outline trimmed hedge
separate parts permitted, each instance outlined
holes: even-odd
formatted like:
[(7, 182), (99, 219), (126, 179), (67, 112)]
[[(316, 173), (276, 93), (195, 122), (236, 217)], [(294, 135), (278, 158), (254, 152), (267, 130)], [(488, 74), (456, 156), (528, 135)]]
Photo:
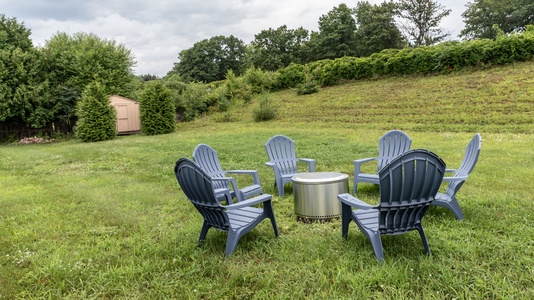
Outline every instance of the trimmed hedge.
[(436, 73), (445, 73), (470, 67), (478, 67), (490, 65), (497, 65), (511, 63), (515, 61), (526, 61), (534, 58), (534, 25), (528, 25), (525, 32), (506, 35), (501, 35), (495, 40), (483, 39), (460, 42), (456, 41), (445, 42), (434, 46), (421, 46), (416, 48), (392, 49), (387, 49), (364, 58), (346, 57), (329, 60), (323, 60), (304, 65), (293, 64), (276, 72), (274, 89), (294, 87), (303, 82), (309, 75), (323, 86), (335, 85), (342, 79), (355, 80), (388, 75), (424, 75)]

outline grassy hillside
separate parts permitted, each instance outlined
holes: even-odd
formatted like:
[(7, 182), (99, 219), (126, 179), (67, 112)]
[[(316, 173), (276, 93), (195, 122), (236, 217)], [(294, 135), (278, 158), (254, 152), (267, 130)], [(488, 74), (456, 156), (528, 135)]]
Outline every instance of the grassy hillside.
[[(223, 299), (330, 299), (334, 298), (367, 299), (534, 299), (534, 226), (534, 207), (532, 182), (534, 133), (534, 63), (530, 62), (479, 71), (457, 73), (446, 76), (393, 78), (348, 83), (323, 89), (319, 94), (300, 96), (290, 90), (270, 94), (271, 99), (278, 106), (279, 118), (271, 122), (253, 123), (252, 112), (258, 101), (223, 113), (210, 114), (190, 123), (180, 123), (176, 133), (156, 136), (124, 136), (107, 142), (85, 143), (73, 140), (50, 144), (0, 145), (0, 299), (34, 298)], [(453, 169), (460, 164), (465, 147), (475, 132), (482, 133), (483, 143), (479, 163), (457, 196), (466, 218), (459, 222), (448, 210), (435, 207), (430, 209), (423, 222), (433, 256), (427, 257), (417, 233), (383, 238), (385, 263), (377, 263), (370, 243), (352, 223), (347, 241), (341, 238), (340, 221), (306, 224), (295, 220), (291, 185), (286, 186), (286, 197), (279, 197), (274, 190), (272, 170), (263, 164), (268, 160), (263, 145), (274, 134), (285, 134), (296, 141), (298, 157), (316, 158), (318, 171), (340, 171), (352, 176), (354, 159), (377, 156), (377, 138), (390, 129), (402, 129), (413, 139), (412, 148), (425, 148), (435, 152)], [(267, 221), (242, 238), (234, 254), (224, 259), (226, 235), (211, 229), (202, 248), (195, 247), (203, 220), (180, 190), (172, 171), (177, 158), (190, 157), (197, 143), (206, 143), (217, 150), (223, 169), (257, 169), (265, 193), (272, 194), (280, 236), (276, 239)], [(358, 194), (365, 201), (377, 203), (378, 187), (361, 183)], [(240, 185), (250, 183), (249, 177), (236, 177)], [(373, 172), (377, 166), (369, 164), (364, 171)]]
[[(317, 94), (296, 97), (295, 92), (288, 90), (275, 94), (271, 97), (280, 109), (280, 117), (276, 122), (296, 126), (302, 123), (317, 122), (323, 126), (356, 125), (368, 128), (389, 130), (392, 124), (397, 124), (406, 129), (418, 131), (428, 130), (462, 132), (478, 131), (499, 132), (534, 133), (534, 109), (534, 62), (526, 62), (500, 67), (496, 67), (483, 71), (463, 71), (445, 76), (423, 77), (397, 77), (374, 80), (363, 80), (325, 88)], [(238, 111), (235, 115), (240, 119), (249, 120), (248, 109)]]

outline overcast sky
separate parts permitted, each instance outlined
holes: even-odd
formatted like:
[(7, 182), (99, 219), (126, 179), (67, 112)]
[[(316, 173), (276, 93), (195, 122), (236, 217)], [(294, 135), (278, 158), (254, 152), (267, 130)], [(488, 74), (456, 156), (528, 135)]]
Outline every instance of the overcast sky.
[[(113, 39), (130, 49), (135, 56), (138, 65), (133, 69), (136, 74), (151, 74), (163, 76), (172, 69), (180, 51), (191, 47), (196, 42), (219, 35), (227, 36), (234, 35), (247, 44), (254, 40), (254, 35), (266, 29), (287, 25), (289, 29), (304, 28), (310, 31), (317, 31), (319, 17), (326, 14), (335, 7), (342, 3), (354, 8), (358, 1), (312, 0), (189, 0), (118, 0), (0, 0), (0, 13), (9, 18), (14, 17), (32, 31), (31, 38), (35, 46), (41, 46), (57, 32), (72, 34), (79, 32), (93, 33), (104, 39)], [(470, 0), (437, 0), (445, 7), (453, 11), (442, 23), (442, 27), (452, 34), (450, 39), (458, 39), (457, 35), (464, 26), (461, 15), (465, 10), (465, 4)], [(367, 0), (373, 4), (379, 4), (384, 0)]]

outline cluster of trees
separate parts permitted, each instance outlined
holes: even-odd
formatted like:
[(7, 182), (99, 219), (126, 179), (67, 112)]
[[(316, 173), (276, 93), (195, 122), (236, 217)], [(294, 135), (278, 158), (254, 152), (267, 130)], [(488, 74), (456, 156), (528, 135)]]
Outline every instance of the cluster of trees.
[[(198, 42), (191, 48), (181, 51), (178, 56), (178, 60), (169, 74), (177, 74), (185, 82), (209, 82), (224, 79), (227, 71), (231, 69), (235, 74), (240, 75), (249, 67), (259, 68), (265, 71), (274, 71), (286, 67), (291, 63), (304, 64), (324, 59), (333, 59), (346, 56), (357, 57), (365, 57), (385, 49), (399, 49), (407, 47), (429, 46), (444, 41), (449, 35), (440, 25), (441, 21), (450, 14), (451, 10), (439, 4), (437, 0), (386, 0), (380, 4), (371, 4), (367, 1), (359, 1), (353, 9), (342, 3), (318, 19), (319, 32), (310, 32), (304, 28), (290, 29), (283, 25), (275, 29), (270, 28), (255, 35), (255, 39), (248, 45), (233, 36), (228, 37), (218, 36)], [(467, 40), (482, 38), (495, 38), (498, 33), (495, 29), (495, 24), (506, 33), (524, 31), (526, 24), (534, 24), (534, 2), (530, 0), (475, 0), (468, 3), (466, 11), (462, 15), (466, 24), (460, 36)]]
[[(274, 71), (287, 66), (291, 63), (303, 64), (324, 59), (332, 59), (345, 56), (365, 56), (389, 48), (401, 48), (408, 44), (415, 46), (424, 44), (415, 39), (411, 39), (404, 35), (396, 24), (395, 19), (402, 11), (416, 19), (418, 12), (407, 6), (403, 8), (400, 4), (389, 1), (375, 6), (364, 0), (358, 3), (355, 8), (350, 8), (345, 4), (341, 4), (319, 18), (318, 24), (319, 32), (310, 32), (304, 28), (290, 29), (284, 24), (276, 29), (269, 28), (255, 35), (254, 40), (248, 45), (233, 36), (228, 37), (218, 36), (195, 43), (192, 48), (181, 51), (178, 56), (179, 61), (175, 65), (169, 74), (178, 74), (184, 82), (200, 81), (207, 82), (222, 80), (229, 69), (239, 75), (247, 68), (252, 66), (267, 71)], [(421, 28), (428, 35), (428, 28)], [(415, 2), (425, 2), (431, 0), (418, 0)], [(436, 11), (430, 11), (429, 15), (434, 15)], [(408, 2), (412, 0), (401, 0), (401, 3)], [(442, 16), (434, 16), (439, 21)]]
[[(246, 101), (265, 87), (282, 88), (305, 82), (313, 91), (315, 82), (309, 82), (303, 69), (312, 69), (314, 64), (328, 66), (319, 62), (344, 57), (368, 57), (385, 49), (414, 49), (439, 43), (449, 35), (438, 25), (451, 12), (434, 0), (387, 0), (380, 4), (371, 4), (366, 1), (357, 2), (356, 7), (351, 8), (344, 4), (339, 5), (318, 19), (318, 32), (310, 32), (304, 28), (290, 29), (284, 25), (274, 29), (261, 30), (248, 45), (234, 36), (217, 36), (195, 43), (191, 48), (181, 51), (171, 71), (162, 80), (153, 75), (134, 76), (132, 69), (136, 62), (130, 50), (112, 40), (106, 40), (92, 34), (80, 33), (69, 35), (60, 32), (51, 37), (43, 47), (35, 48), (30, 38), (31, 31), (15, 19), (0, 14), (0, 122), (16, 123), (36, 128), (57, 120), (69, 121), (75, 116), (82, 117), (89, 108), (79, 103), (85, 98), (84, 104), (104, 101), (102, 95), (116, 94), (135, 99), (154, 99), (154, 104), (146, 103), (146, 116), (159, 112), (149, 110), (164, 106), (181, 116), (183, 120), (190, 120), (213, 104), (224, 111), (234, 99), (240, 98)], [(534, 23), (534, 3), (530, 0), (475, 0), (468, 3), (462, 16), (466, 24), (460, 36), (467, 40), (485, 38), (494, 39), (499, 35), (524, 31), (528, 24)], [(143, 125), (148, 132), (167, 132), (172, 129), (170, 113), (163, 123), (156, 126), (148, 121)], [(223, 81), (210, 87), (202, 83), (217, 83)], [(361, 62), (351, 59), (351, 64)], [(162, 81), (152, 85), (152, 81)], [(88, 119), (84, 124), (92, 124)]]
[(135, 77), (132, 70), (135, 62), (130, 50), (112, 40), (104, 40), (93, 34), (78, 33), (71, 36), (64, 33), (58, 33), (45, 43), (44, 47), (38, 48), (34, 47), (30, 38), (31, 31), (15, 19), (0, 15), (0, 122), (26, 125), (35, 128), (39, 128), (52, 121), (67, 121), (75, 116), (77, 103), (86, 87), (93, 82), (99, 82), (106, 94), (119, 94), (127, 96), (132, 90), (130, 86)]
[(492, 39), (496, 37), (499, 33), (498, 28), (505, 33), (518, 32), (524, 31), (527, 25), (534, 24), (534, 1), (530, 0), (476, 0), (468, 3), (466, 11), (462, 14), (465, 24), (465, 28), (461, 31), (460, 36), (467, 39), (487, 38)]

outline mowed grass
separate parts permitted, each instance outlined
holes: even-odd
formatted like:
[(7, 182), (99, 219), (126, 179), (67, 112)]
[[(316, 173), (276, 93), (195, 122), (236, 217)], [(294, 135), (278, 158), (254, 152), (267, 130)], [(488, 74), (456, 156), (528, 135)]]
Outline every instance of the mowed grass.
[[(534, 209), (532, 177), (534, 164), (534, 62), (529, 62), (484, 70), (456, 73), (445, 76), (392, 78), (347, 83), (323, 89), (319, 94), (299, 96), (291, 89), (269, 95), (278, 109), (279, 119), (255, 124), (252, 115), (256, 102), (229, 111), (234, 122), (221, 122), (223, 114), (210, 114), (190, 123), (179, 123), (177, 133), (155, 136), (124, 136), (108, 142), (84, 143), (74, 140), (42, 145), (1, 145), (0, 151), (0, 299), (39, 298), (218, 299), (329, 299), (333, 298), (414, 299), (534, 299)], [(354, 159), (377, 156), (377, 138), (392, 128), (404, 130), (413, 139), (412, 148), (426, 148), (440, 155), (450, 169), (459, 166), (466, 146), (475, 132), (480, 132), (483, 138), (482, 151), (476, 168), (457, 195), (466, 219), (458, 222), (449, 210), (432, 206), (423, 222), (433, 256), (427, 257), (418, 233), (383, 237), (385, 260), (384, 264), (377, 263), (370, 243), (355, 225), (351, 223), (348, 240), (342, 239), (339, 218), (330, 222), (305, 224), (295, 219), (291, 185), (286, 186), (286, 197), (279, 197), (274, 189), (272, 170), (263, 164), (268, 160), (263, 144), (274, 134), (284, 134), (296, 141), (298, 157), (316, 158), (318, 171), (336, 171), (349, 174), (352, 181)], [(233, 256), (224, 259), (226, 234), (211, 229), (203, 246), (196, 248), (202, 219), (180, 190), (173, 173), (174, 163), (181, 157), (190, 157), (195, 146), (204, 142), (218, 151), (224, 169), (257, 169), (265, 193), (272, 194), (280, 236), (276, 239), (268, 220), (242, 238)], [(365, 202), (378, 203), (378, 187), (361, 183), (358, 194)], [(240, 185), (251, 182), (248, 177), (236, 177)], [(368, 164), (365, 171), (372, 172), (376, 165)]]

